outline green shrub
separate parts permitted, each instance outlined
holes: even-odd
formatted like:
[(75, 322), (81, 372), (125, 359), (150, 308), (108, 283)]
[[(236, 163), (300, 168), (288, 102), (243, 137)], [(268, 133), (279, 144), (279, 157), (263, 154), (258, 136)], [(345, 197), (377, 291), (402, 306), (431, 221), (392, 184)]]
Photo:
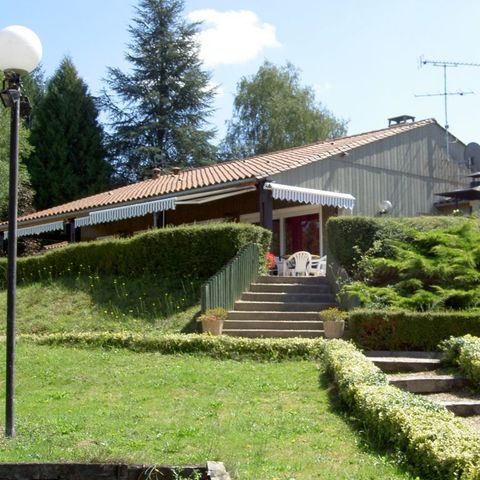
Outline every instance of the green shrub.
[(313, 339), (253, 339), (222, 336), (211, 336), (195, 334), (150, 335), (146, 334), (137, 334), (129, 332), (117, 333), (106, 332), (100, 333), (93, 332), (73, 333), (59, 333), (40, 336), (25, 335), (20, 337), (42, 345), (61, 345), (87, 347), (118, 348), (124, 348), (139, 352), (156, 352), (164, 354), (176, 354), (180, 353), (195, 354), (202, 354), (219, 359), (237, 359), (248, 358), (267, 361), (277, 361), (289, 359), (318, 359), (322, 353), (326, 342), (323, 338)]
[[(149, 272), (172, 278), (190, 278), (205, 279), (214, 274), (239, 251), (241, 247), (249, 243), (260, 243), (262, 260), (267, 251), (272, 233), (260, 227), (244, 224), (225, 223), (205, 226), (192, 226), (158, 229), (126, 239), (77, 243), (64, 248), (52, 251), (41, 256), (20, 258), (18, 262), (18, 281), (23, 282), (43, 280), (65, 276), (72, 276), (83, 274), (123, 275), (131, 277), (137, 277)], [(0, 281), (4, 283), (6, 276), (6, 261), (0, 258)]]
[(409, 462), (419, 474), (427, 478), (442, 480), (460, 479), (465, 480), (480, 479), (480, 436), (445, 408), (431, 402), (423, 397), (406, 392), (389, 385), (385, 376), (377, 367), (350, 344), (340, 340), (331, 340), (325, 345), (324, 358), (327, 369), (338, 386), (339, 395), (359, 421), (367, 434), (380, 445), (394, 449)]
[(320, 320), (324, 322), (327, 321), (342, 321), (346, 320), (348, 315), (347, 312), (341, 310), (335, 307), (331, 307), (320, 311), (318, 315)]
[(375, 235), (379, 228), (379, 224), (377, 220), (371, 217), (331, 217), (327, 222), (326, 229), (327, 227), (328, 250), (329, 254), (333, 255), (340, 265), (341, 265), (351, 274), (355, 265), (362, 253), (367, 251), (372, 246)]
[(439, 228), (428, 231), (414, 230), (405, 222), (400, 229), (401, 221), (397, 220), (386, 223), (375, 233), (371, 246), (360, 254), (356, 262), (354, 282), (344, 284), (340, 292), (343, 298), (354, 296), (358, 298), (362, 307), (369, 308), (390, 308), (422, 311), (451, 309), (458, 310), (478, 307), (480, 302), (480, 233), (476, 221), (472, 219), (461, 219), (461, 222), (447, 228)]
[(446, 360), (458, 366), (468, 379), (474, 384), (477, 389), (480, 389), (480, 338), (470, 335), (466, 335), (462, 337), (452, 337), (444, 341), (440, 344), (440, 348), (446, 353)]
[(448, 228), (465, 225), (476, 221), (460, 217), (429, 217), (393, 218), (356, 217), (331, 217), (327, 223), (328, 253), (334, 256), (338, 263), (344, 267), (351, 276), (356, 276), (357, 264), (365, 253), (374, 246), (374, 242), (378, 242), (376, 247), (379, 255), (390, 256), (391, 247), (385, 244), (385, 240), (410, 241), (414, 232), (427, 232), (434, 229)]
[(349, 325), (351, 336), (355, 343), (365, 349), (380, 350), (431, 350), (436, 348), (440, 341), (444, 340), (451, 336), (458, 336), (470, 333), (480, 336), (480, 312), (455, 311), (439, 312), (421, 312), (359, 309), (349, 312)]

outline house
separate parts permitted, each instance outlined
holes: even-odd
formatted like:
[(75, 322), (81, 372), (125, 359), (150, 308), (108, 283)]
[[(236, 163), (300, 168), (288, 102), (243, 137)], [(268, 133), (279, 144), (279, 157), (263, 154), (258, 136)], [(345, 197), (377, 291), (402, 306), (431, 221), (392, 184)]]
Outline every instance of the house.
[[(325, 141), (244, 159), (184, 170), (174, 169), (166, 175), (155, 169), (153, 178), (27, 215), (19, 219), (18, 236), (36, 235), (57, 230), (64, 230), (69, 241), (90, 240), (126, 234), (173, 225), (222, 221), (258, 223), (273, 231), (272, 251), (279, 255), (299, 250), (322, 254), (325, 248), (324, 225), (330, 216), (343, 214), (409, 216), (438, 213), (436, 193), (469, 187), (467, 176), (472, 172), (464, 162), (465, 145), (447, 132), (433, 119), (414, 121), (413, 117), (403, 116), (389, 119), (389, 127), (374, 131)], [(0, 225), (0, 236), (7, 237), (7, 223)], [(450, 141), (450, 158), (446, 158), (446, 134)]]

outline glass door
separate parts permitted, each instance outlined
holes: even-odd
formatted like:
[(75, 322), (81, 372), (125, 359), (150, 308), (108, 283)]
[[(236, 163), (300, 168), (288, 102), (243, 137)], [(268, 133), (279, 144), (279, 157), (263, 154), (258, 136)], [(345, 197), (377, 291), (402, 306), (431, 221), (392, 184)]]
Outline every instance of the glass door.
[(285, 250), (288, 255), (298, 251), (307, 251), (318, 256), (320, 253), (319, 237), (320, 233), (320, 229), (319, 214), (309, 214), (307, 215), (303, 215), (285, 218)]

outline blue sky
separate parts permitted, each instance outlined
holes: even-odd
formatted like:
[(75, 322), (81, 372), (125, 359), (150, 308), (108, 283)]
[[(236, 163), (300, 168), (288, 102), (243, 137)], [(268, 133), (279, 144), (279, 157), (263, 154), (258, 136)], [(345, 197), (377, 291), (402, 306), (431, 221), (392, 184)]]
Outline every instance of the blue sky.
[[(203, 19), (202, 54), (215, 84), (219, 85), (215, 114), (211, 120), (222, 137), (225, 121), (231, 116), (233, 99), (239, 78), (254, 74), (265, 58), (281, 66), (288, 60), (301, 69), (303, 83), (314, 87), (319, 101), (338, 117), (349, 120), (348, 130), (350, 134), (382, 128), (388, 124), (386, 118), (402, 114), (414, 115), (418, 119), (433, 117), (441, 124), (445, 123), (443, 97), (415, 97), (416, 94), (443, 92), (443, 69), (431, 66), (418, 67), (418, 59), (422, 54), (426, 59), (480, 63), (479, 38), (480, 2), (473, 0), (403, 0), (399, 2), (379, 0), (345, 0), (341, 1), (309, 0), (186, 0), (185, 14), (194, 19)], [(3, 9), (0, 28), (13, 24), (21, 24), (33, 29), (41, 38), (44, 49), (43, 66), (47, 76), (52, 74), (64, 55), (69, 54), (93, 94), (99, 93), (108, 66), (128, 68), (124, 60), (124, 52), (129, 41), (128, 26), (134, 14), (135, 0), (18, 0), (8, 8)], [(447, 70), (449, 92), (473, 91), (476, 95), (452, 96), (448, 98), (449, 129), (464, 142), (480, 141), (480, 67), (459, 67)]]

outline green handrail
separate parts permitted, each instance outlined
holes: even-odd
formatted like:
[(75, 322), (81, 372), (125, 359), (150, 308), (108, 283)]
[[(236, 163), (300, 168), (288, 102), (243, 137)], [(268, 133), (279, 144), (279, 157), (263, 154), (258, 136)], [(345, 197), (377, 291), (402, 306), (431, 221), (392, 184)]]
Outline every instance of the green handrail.
[(201, 309), (203, 313), (210, 309), (220, 307), (224, 308), (228, 310), (233, 308), (235, 302), (252, 282), (257, 278), (259, 272), (260, 262), (260, 245), (252, 243), (247, 245), (241, 249), (237, 255), (231, 260), (220, 270), (203, 284), (201, 288)]

